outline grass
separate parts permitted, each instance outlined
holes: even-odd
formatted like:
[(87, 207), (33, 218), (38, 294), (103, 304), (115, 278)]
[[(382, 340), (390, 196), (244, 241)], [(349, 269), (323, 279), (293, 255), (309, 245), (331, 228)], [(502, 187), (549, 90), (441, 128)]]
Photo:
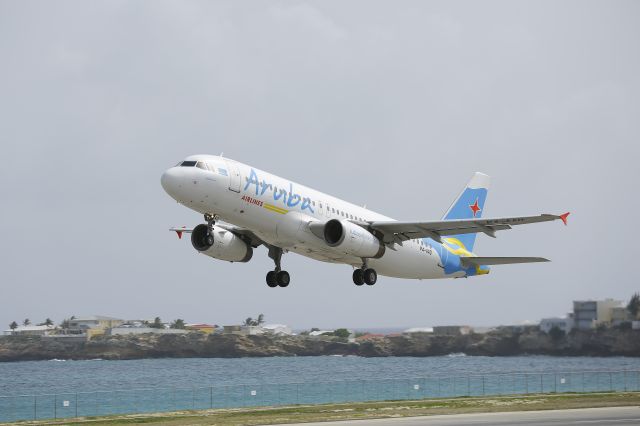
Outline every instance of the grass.
[(57, 420), (20, 422), (21, 425), (78, 425), (82, 424), (91, 426), (128, 424), (183, 425), (257, 425), (364, 419), (470, 413), (545, 410), (624, 406), (640, 406), (640, 392), (622, 392), (620, 393), (597, 393), (551, 394), (471, 398), (435, 399), (313, 405), (274, 407), (226, 409), (112, 416)]

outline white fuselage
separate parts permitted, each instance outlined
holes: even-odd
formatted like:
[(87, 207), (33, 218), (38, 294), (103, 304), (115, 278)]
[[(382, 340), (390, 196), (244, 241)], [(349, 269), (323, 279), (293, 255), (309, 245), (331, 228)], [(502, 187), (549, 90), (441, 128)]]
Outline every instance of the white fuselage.
[[(309, 230), (309, 224), (316, 221), (325, 222), (331, 219), (350, 221), (389, 221), (393, 219), (364, 208), (239, 162), (218, 156), (196, 155), (185, 160), (205, 162), (207, 168), (175, 166), (162, 175), (162, 186), (176, 201), (202, 214), (210, 214), (223, 221), (251, 231), (266, 243), (317, 260), (335, 263), (342, 263), (358, 267), (362, 266), (363, 259), (336, 251)], [(417, 239), (387, 247), (379, 259), (367, 259), (369, 267), (375, 268), (380, 275), (402, 278), (422, 279), (466, 276), (463, 271), (445, 275), (441, 256), (448, 256), (447, 250), (436, 250), (431, 239)]]

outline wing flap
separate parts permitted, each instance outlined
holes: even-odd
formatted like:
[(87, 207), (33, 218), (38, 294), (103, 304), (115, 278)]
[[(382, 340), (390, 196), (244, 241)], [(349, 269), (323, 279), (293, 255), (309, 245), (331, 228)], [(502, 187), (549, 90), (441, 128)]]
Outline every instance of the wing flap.
[(517, 264), (524, 263), (549, 262), (547, 258), (535, 257), (461, 257), (460, 259), (463, 266), (466, 267), (472, 266), (493, 265)]

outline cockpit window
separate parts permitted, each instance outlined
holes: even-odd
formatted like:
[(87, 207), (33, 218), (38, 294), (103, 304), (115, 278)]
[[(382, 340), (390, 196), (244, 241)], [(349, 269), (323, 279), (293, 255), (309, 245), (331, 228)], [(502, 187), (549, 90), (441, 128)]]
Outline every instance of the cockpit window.
[(196, 167), (200, 168), (204, 170), (208, 170), (207, 164), (201, 161), (199, 161), (196, 163)]
[(183, 167), (192, 167), (196, 166), (197, 161), (183, 161), (181, 165)]

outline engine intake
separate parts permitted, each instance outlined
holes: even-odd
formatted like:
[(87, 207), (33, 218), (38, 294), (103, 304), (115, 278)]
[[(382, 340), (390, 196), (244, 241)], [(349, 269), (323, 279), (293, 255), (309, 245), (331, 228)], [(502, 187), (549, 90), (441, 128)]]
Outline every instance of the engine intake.
[(217, 227), (213, 227), (213, 241), (209, 238), (208, 231), (208, 225), (204, 224), (199, 224), (193, 230), (191, 236), (191, 241), (194, 248), (201, 253), (213, 258), (233, 262), (247, 262), (252, 258), (253, 252), (253, 248), (236, 235), (225, 229)]
[(331, 219), (324, 225), (323, 236), (326, 244), (340, 252), (345, 254), (363, 258), (378, 258), (382, 257), (385, 251), (385, 246), (371, 233), (360, 226), (348, 221), (344, 221), (337, 219)]

